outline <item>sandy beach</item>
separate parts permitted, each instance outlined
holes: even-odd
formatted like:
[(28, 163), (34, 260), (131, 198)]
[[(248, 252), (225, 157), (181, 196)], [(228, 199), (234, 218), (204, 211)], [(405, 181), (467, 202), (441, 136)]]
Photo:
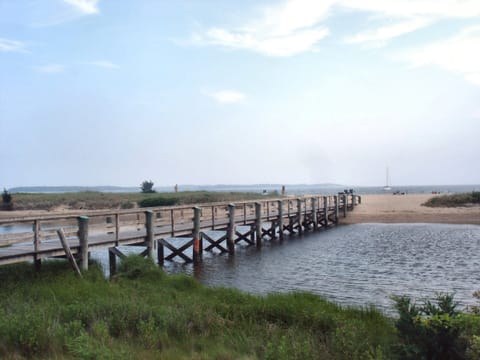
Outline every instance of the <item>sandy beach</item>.
[(362, 195), (362, 204), (356, 207), (354, 211), (349, 213), (346, 218), (341, 218), (341, 223), (345, 224), (366, 223), (439, 223), (462, 224), (480, 224), (480, 206), (448, 208), (432, 208), (420, 205), (433, 196), (429, 194), (417, 194), (399, 195), (383, 194), (381, 195)]

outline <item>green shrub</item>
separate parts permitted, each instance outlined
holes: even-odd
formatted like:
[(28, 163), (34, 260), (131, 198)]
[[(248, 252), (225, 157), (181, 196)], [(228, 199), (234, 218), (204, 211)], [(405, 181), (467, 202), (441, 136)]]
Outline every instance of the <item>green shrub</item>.
[(158, 196), (154, 197), (148, 198), (142, 200), (137, 203), (141, 207), (149, 207), (166, 206), (170, 206), (178, 204), (178, 198), (170, 197), (163, 197)]
[(425, 301), (422, 305), (418, 305), (412, 302), (410, 298), (405, 296), (394, 298), (396, 308), (399, 314), (395, 324), (400, 336), (400, 343), (397, 347), (402, 359), (449, 359), (453, 360), (458, 359), (465, 359), (468, 342), (462, 336), (463, 327), (460, 320), (460, 313), (456, 309), (457, 303), (454, 302), (453, 295), (447, 294), (439, 294), (433, 302), (429, 300)]

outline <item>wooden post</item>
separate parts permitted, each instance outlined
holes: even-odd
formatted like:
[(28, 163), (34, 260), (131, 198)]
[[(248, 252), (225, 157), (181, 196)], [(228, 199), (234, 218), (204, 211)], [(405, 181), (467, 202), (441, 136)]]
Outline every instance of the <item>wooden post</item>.
[(256, 219), (255, 219), (256, 239), (256, 243), (257, 247), (261, 247), (262, 245), (262, 204), (256, 201), (255, 206), (255, 213)]
[(39, 247), (40, 243), (40, 221), (35, 219), (33, 227), (34, 235), (34, 253), (35, 251), (34, 260), (35, 269), (38, 271), (41, 267), (41, 260), (38, 256)]
[(118, 246), (118, 244), (120, 236), (120, 214), (116, 213), (118, 214), (115, 214), (115, 236), (116, 246)]
[(235, 206), (234, 204), (230, 204), (228, 205), (229, 217), (229, 224), (227, 230), (227, 247), (230, 254), (230, 255), (234, 255), (235, 251)]
[(71, 250), (67, 240), (65, 236), (64, 230), (61, 228), (57, 230), (57, 233), (59, 237), (67, 258), (71, 264), (76, 274), (80, 277), (82, 277), (82, 275), (76, 261), (71, 252)]
[(174, 211), (172, 208), (170, 212), (171, 228), (171, 236), (174, 237), (175, 235), (175, 226)]
[(196, 263), (200, 262), (202, 258), (203, 248), (202, 239), (200, 231), (201, 219), (201, 208), (197, 207), (193, 207), (194, 212), (194, 216), (193, 223), (194, 221), (193, 238), (194, 243), (193, 246), (193, 259), (194, 263)]
[(362, 200), (361, 196), (357, 195), (358, 201), (359, 206), (361, 203), (361, 198)]
[(284, 239), (283, 226), (283, 202), (282, 200), (278, 200), (278, 220), (279, 232), (279, 236), (280, 240), (282, 240)]
[(108, 251), (109, 257), (109, 261), (110, 277), (114, 276), (116, 273), (116, 257), (115, 253), (111, 250), (114, 248), (109, 248)]
[(346, 194), (343, 194), (342, 198), (343, 204), (343, 217), (345, 218), (347, 216), (347, 212), (348, 204), (347, 205), (348, 198)]
[(213, 205), (211, 208), (211, 212), (212, 226), (212, 230), (215, 230), (215, 208)]
[(164, 246), (159, 239), (158, 241), (157, 239), (157, 260), (159, 265), (162, 266), (164, 265)]
[(330, 199), (326, 196), (324, 196), (323, 199), (323, 204), (324, 216), (325, 216), (324, 220), (324, 224), (325, 228), (327, 228), (329, 224), (328, 215), (328, 210), (329, 208), (328, 203), (328, 199)]
[(299, 234), (301, 234), (303, 233), (302, 220), (302, 199), (298, 198), (297, 201), (297, 208), (298, 226), (298, 230)]
[(335, 224), (338, 224), (339, 218), (339, 200), (338, 195), (335, 195), (334, 198), (335, 214)]
[(81, 262), (80, 267), (82, 271), (88, 270), (88, 256), (89, 252), (88, 245), (88, 230), (89, 218), (86, 216), (79, 216), (77, 220), (78, 220), (78, 229), (79, 227), (78, 233), (80, 249), (80, 260)]
[(146, 219), (145, 223), (146, 229), (146, 244), (148, 252), (148, 257), (153, 260), (154, 258), (154, 238), (153, 219), (153, 215), (154, 215), (153, 211), (149, 210), (148, 209), (145, 213)]
[(318, 225), (317, 206), (317, 199), (314, 197), (312, 197), (311, 201), (312, 215), (313, 227), (315, 231), (318, 230)]

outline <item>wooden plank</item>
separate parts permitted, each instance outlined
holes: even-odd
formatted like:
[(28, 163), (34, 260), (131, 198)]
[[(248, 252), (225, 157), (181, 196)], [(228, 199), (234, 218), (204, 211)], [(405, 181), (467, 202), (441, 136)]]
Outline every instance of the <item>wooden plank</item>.
[(66, 239), (65, 234), (62, 228), (61, 228), (57, 230), (57, 232), (66, 255), (74, 270), (79, 277), (82, 277), (82, 275), (76, 261), (71, 252), (70, 247), (67, 240)]

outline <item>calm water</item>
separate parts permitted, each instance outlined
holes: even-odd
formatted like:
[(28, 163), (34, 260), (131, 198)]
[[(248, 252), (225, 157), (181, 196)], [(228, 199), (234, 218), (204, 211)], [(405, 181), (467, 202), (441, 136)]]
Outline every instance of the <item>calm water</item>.
[(308, 234), (302, 237), (289, 237), (281, 243), (265, 241), (262, 249), (258, 250), (253, 247), (238, 249), (234, 258), (223, 255), (206, 255), (202, 266), (167, 263), (166, 270), (171, 273), (182, 272), (192, 274), (207, 285), (234, 287), (251, 293), (284, 292), (298, 290), (314, 292), (341, 304), (364, 306), (371, 303), (390, 314), (392, 308), (391, 295), (406, 294), (419, 299), (433, 295), (437, 292), (455, 292), (457, 301), (463, 306), (476, 303), (471, 293), (480, 288), (480, 226), (472, 225), (406, 224), (360, 224), (337, 227), (328, 231)]

